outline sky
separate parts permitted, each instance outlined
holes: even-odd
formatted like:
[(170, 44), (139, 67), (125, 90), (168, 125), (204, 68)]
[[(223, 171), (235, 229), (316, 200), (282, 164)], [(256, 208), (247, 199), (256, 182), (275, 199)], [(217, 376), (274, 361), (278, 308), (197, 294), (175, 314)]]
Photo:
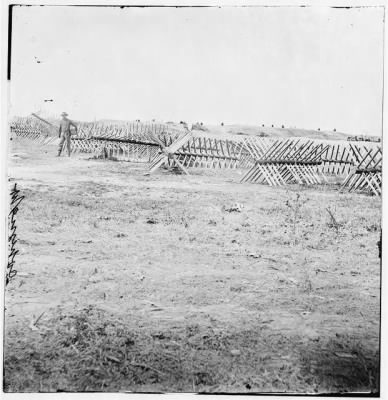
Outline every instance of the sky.
[(325, 7), (240, 7), (186, 8), (131, 8), (47, 6), (16, 7), (13, 12), (10, 100), (10, 115), (25, 115), (40, 111), (42, 116), (56, 115), (66, 110), (74, 120), (112, 119), (202, 122), (206, 124), (226, 124), (269, 125), (339, 131), (356, 134), (380, 135), (382, 122), (383, 54), (383, 9), (379, 7), (340, 9)]

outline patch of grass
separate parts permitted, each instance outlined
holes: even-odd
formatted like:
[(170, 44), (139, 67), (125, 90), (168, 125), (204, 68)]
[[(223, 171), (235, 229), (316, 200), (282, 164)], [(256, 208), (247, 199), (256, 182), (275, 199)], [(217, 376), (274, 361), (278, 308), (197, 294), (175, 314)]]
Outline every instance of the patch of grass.
[(298, 239), (297, 225), (301, 220), (303, 215), (302, 210), (304, 205), (307, 203), (308, 199), (300, 194), (302, 193), (297, 192), (294, 198), (290, 198), (286, 201), (285, 205), (289, 208), (290, 212), (288, 219), (292, 225), (292, 229), (291, 234), (293, 238), (293, 243), (297, 245)]
[(11, 331), (6, 335), (4, 391), (11, 392), (100, 391), (130, 390), (135, 391), (183, 391), (187, 392), (248, 391), (260, 392), (283, 391), (303, 392), (368, 390), (378, 392), (378, 356), (367, 352), (360, 343), (351, 342), (349, 338), (339, 338), (335, 341), (321, 343), (301, 341), (299, 337), (288, 337), (261, 324), (242, 331), (224, 331), (197, 324), (184, 326), (171, 330), (156, 330), (152, 332), (132, 329), (106, 312), (90, 306), (73, 314), (60, 314), (45, 321), (40, 331), (12, 342), (14, 336)]

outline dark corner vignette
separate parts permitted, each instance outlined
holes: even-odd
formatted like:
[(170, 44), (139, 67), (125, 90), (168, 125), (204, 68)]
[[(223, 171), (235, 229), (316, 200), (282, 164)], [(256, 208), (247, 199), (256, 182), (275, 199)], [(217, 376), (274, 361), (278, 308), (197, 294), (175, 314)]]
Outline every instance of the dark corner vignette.
[(12, 279), (16, 276), (17, 272), (14, 267), (15, 263), (15, 257), (20, 251), (16, 249), (17, 237), (16, 215), (19, 209), (19, 205), (24, 198), (24, 196), (20, 194), (20, 190), (17, 188), (17, 184), (15, 183), (11, 191), (10, 196), (10, 211), (8, 215), (8, 261), (6, 273), (6, 278), (5, 285), (7, 286)]

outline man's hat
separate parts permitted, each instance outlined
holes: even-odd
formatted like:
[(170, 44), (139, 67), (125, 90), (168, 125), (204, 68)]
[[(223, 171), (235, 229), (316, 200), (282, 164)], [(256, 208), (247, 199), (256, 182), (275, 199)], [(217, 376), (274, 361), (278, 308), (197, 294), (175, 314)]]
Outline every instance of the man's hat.
[(60, 115), (63, 116), (67, 116), (69, 115), (65, 112), (64, 112)]

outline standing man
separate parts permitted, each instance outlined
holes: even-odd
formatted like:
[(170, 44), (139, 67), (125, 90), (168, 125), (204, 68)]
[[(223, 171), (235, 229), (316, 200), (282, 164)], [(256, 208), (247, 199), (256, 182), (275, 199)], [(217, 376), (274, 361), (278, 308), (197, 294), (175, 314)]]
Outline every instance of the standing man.
[(71, 132), (70, 128), (72, 125), (75, 129), (76, 134), (77, 132), (77, 127), (72, 121), (67, 118), (68, 114), (64, 111), (61, 115), (62, 119), (60, 123), (59, 130), (59, 134), (60, 140), (58, 150), (58, 157), (60, 156), (63, 148), (64, 143), (66, 140), (66, 142), (68, 153), (69, 158), (71, 154)]

